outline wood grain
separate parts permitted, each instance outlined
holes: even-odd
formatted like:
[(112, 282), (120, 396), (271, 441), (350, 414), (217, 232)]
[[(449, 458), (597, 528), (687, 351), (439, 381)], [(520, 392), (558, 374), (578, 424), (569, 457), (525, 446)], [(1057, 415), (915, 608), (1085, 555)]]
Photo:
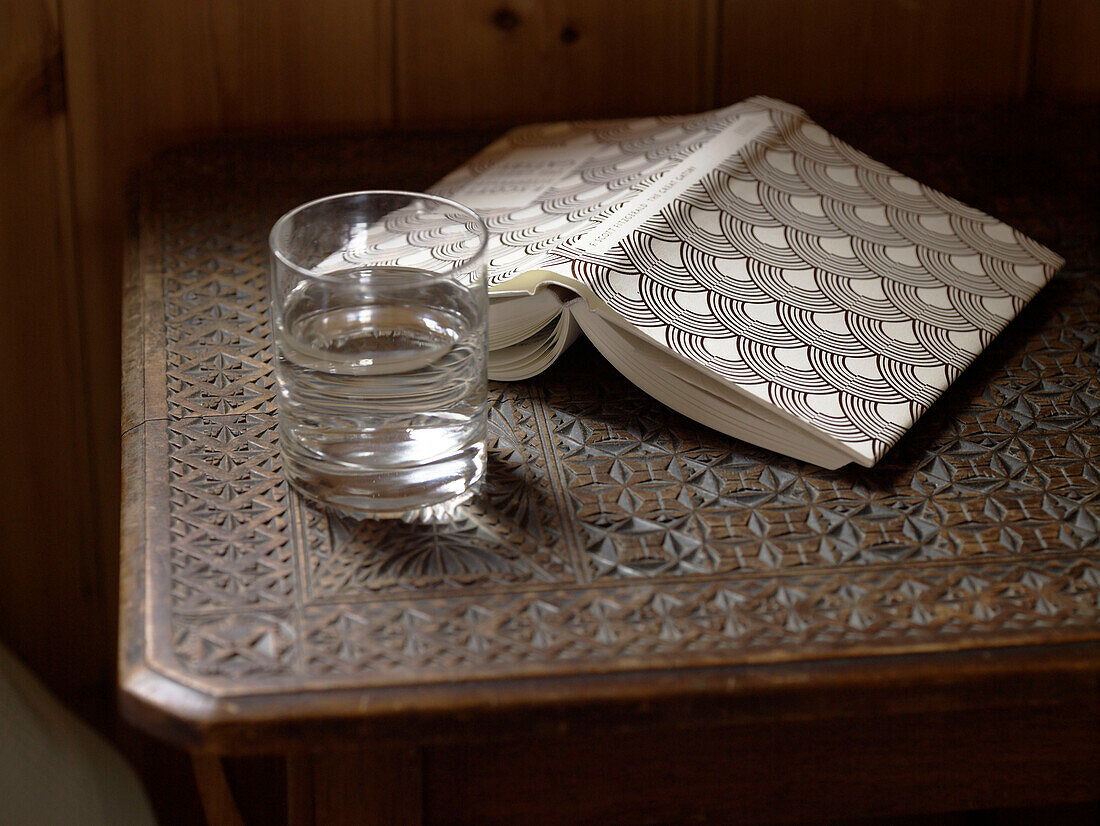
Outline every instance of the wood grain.
[(418, 748), (368, 745), (363, 748), (338, 750), (291, 757), (289, 762), (291, 794), (290, 826), (419, 826), (422, 821), (421, 755)]
[(709, 108), (713, 98), (712, 71), (715, 5), (711, 0), (669, 3), (658, 0), (621, 0), (550, 2), (539, 0), (479, 0), (460, 3), (441, 3), (436, 0), (407, 0), (396, 5), (396, 112), (399, 125), (500, 123), (573, 117), (596, 117), (683, 112)]
[(1096, 99), (1100, 94), (1100, 60), (1096, 54), (1100, 44), (1100, 4), (1090, 0), (1038, 0), (1034, 63), (1031, 89), (1035, 94), (1077, 99)]
[(780, 723), (750, 723), (739, 727), (593, 735), (579, 730), (562, 737), (432, 748), (425, 753), (424, 820), (436, 826), (467, 824), (641, 823), (807, 823), (833, 819), (879, 818), (1014, 805), (1093, 800), (1098, 790), (1092, 773), (1100, 765), (1099, 728), (1095, 715), (1082, 719), (1074, 708), (1034, 707), (1018, 711), (976, 711), (953, 714), (888, 716), (865, 721), (821, 720)]
[(56, 3), (48, 0), (0, 5), (0, 30), (5, 31), (5, 47), (0, 53), (0, 374), (6, 434), (0, 464), (0, 634), (61, 697), (80, 706), (85, 695), (101, 693), (111, 680), (111, 625), (106, 596), (116, 565), (100, 559), (93, 523), (95, 501), (90, 469), (87, 387), (80, 343), (82, 286), (74, 259), (64, 87)]
[(244, 822), (233, 798), (222, 764), (222, 760), (215, 756), (201, 754), (193, 756), (192, 763), (198, 787), (202, 796), (202, 804), (208, 826), (244, 826)]
[(718, 71), (719, 97), (725, 103), (753, 94), (769, 94), (803, 106), (897, 107), (921, 103), (1018, 97), (1025, 91), (1032, 3), (1028, 0), (979, 0), (962, 4), (949, 0), (836, 0), (832, 2), (724, 0), (722, 10)]
[(131, 163), (138, 158), (125, 156), (135, 149), (154, 150), (166, 142), (213, 131), (274, 129), (301, 126), (333, 128), (388, 123), (391, 111), (392, 67), (390, 8), (386, 0), (325, 0), (313, 3), (268, 3), (255, 0), (180, 2), (157, 0), (136, 6), (119, 0), (67, 0), (66, 33), (74, 95), (74, 118), (80, 121), (78, 152), (118, 153)]

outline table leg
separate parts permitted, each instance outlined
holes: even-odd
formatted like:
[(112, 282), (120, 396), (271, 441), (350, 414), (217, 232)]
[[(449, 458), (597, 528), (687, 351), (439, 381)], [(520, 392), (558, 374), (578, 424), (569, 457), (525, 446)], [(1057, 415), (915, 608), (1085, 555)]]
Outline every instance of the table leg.
[(422, 770), (420, 752), (415, 747), (386, 747), (291, 755), (287, 760), (289, 826), (421, 826)]
[(194, 754), (192, 758), (193, 769), (207, 823), (211, 826), (244, 826), (244, 822), (238, 809), (225, 774), (221, 759), (215, 755)]

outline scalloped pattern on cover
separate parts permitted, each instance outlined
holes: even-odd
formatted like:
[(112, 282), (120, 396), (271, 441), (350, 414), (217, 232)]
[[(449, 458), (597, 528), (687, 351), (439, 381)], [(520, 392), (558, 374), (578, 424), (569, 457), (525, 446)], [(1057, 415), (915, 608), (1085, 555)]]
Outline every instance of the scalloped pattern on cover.
[[(557, 270), (588, 286), (607, 307), (658, 344), (702, 366), (787, 415), (843, 442), (866, 464), (876, 462), (1025, 305), (1063, 263), (1058, 256), (1003, 223), (887, 167), (831, 135), (794, 106), (764, 98), (755, 98), (705, 116), (608, 123), (550, 124), (517, 130), (440, 184), (442, 192), (456, 192), (517, 147), (596, 140), (587, 160), (528, 207), (488, 212), (489, 225), (500, 239), (489, 260), (493, 284), (500, 287), (516, 274), (536, 268)], [(583, 248), (584, 232), (614, 215), (627, 194), (640, 198), (672, 167), (739, 116), (766, 111), (772, 127), (719, 165), (604, 254), (593, 255)]]

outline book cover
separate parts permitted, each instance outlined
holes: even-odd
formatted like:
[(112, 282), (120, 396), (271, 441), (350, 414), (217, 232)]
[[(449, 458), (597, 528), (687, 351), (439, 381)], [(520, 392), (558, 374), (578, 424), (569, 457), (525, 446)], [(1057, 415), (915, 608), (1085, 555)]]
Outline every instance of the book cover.
[(496, 308), (491, 325), (491, 375), (514, 378), (544, 370), (580, 330), (630, 379), (673, 408), (726, 433), (825, 466), (876, 463), (1064, 263), (1057, 255), (1007, 225), (877, 162), (815, 124), (799, 107), (758, 96), (717, 111), (690, 116), (532, 125), (511, 131), (432, 188), (481, 212), (494, 238), (489, 255), (490, 287)]

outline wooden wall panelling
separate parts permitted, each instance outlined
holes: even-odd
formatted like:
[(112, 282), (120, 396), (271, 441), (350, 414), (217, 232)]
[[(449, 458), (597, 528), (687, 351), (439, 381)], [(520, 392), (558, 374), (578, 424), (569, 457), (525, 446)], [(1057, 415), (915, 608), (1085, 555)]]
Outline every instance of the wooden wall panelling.
[(1100, 3), (1095, 0), (1037, 0), (1034, 65), (1031, 90), (1035, 93), (1065, 98), (1100, 99)]
[(472, 0), (448, 3), (437, 0), (403, 0), (395, 5), (396, 114), (402, 126), (437, 124), (487, 125), (573, 117), (602, 117), (695, 111), (709, 108), (713, 102), (713, 66), (717, 11), (715, 0), (688, 0), (672, 3), (661, 0), (561, 0)]
[(1004, 99), (1022, 96), (1026, 88), (1033, 0), (844, 0), (811, 3), (804, 0), (723, 0), (718, 78), (720, 100), (727, 103), (757, 93), (769, 94), (800, 105), (858, 107), (923, 104), (982, 99)]
[(0, 635), (63, 699), (94, 716), (103, 710), (94, 701), (113, 680), (112, 638), (95, 538), (86, 399), (77, 307), (82, 292), (74, 262), (64, 90), (56, 0), (6, 0), (0, 4), (0, 30), (5, 34), (0, 52), (0, 383), (5, 433), (0, 459)]
[(66, 11), (66, 39), (74, 96), (74, 130), (80, 154), (98, 153), (111, 159), (141, 150), (140, 156), (171, 142), (204, 133), (308, 126), (314, 128), (357, 127), (389, 123), (392, 106), (391, 0), (326, 0), (270, 3), (265, 0), (150, 0), (137, 5), (123, 0), (61, 0)]

